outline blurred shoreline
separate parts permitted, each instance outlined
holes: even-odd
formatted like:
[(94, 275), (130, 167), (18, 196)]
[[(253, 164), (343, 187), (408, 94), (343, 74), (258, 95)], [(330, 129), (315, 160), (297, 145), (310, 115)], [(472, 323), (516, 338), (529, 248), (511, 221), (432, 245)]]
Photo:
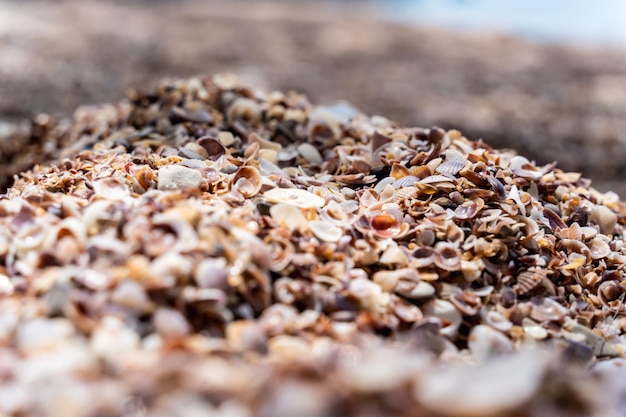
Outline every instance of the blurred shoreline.
[[(626, 194), (626, 48), (536, 42), (492, 33), (461, 33), (417, 24), (413, 27), (399, 22), (381, 21), (373, 4), (340, 3), (219, 1), (141, 2), (60, 0), (56, 2), (0, 0), (0, 123), (16, 124), (44, 111), (58, 117), (69, 117), (78, 105), (119, 101), (128, 88), (149, 89), (162, 77), (182, 77), (205, 73), (234, 72), (244, 81), (264, 89), (297, 90), (306, 93), (314, 103), (324, 103), (346, 99), (368, 114), (381, 114), (404, 125), (455, 127), (472, 139), (482, 138), (492, 146), (512, 148), (542, 164), (557, 160), (561, 169), (581, 171), (602, 191), (614, 190), (625, 198)], [(12, 160), (3, 153), (1, 164), (10, 164)]]

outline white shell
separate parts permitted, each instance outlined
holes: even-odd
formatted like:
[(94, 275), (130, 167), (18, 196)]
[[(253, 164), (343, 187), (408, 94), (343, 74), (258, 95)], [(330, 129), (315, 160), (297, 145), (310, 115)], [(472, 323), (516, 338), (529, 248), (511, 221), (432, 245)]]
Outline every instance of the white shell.
[(323, 221), (311, 221), (309, 226), (314, 235), (319, 239), (323, 241), (330, 242), (335, 242), (339, 241), (343, 234), (342, 230), (338, 227), (327, 222)]
[(202, 175), (200, 172), (193, 169), (180, 166), (173, 165), (171, 166), (165, 166), (160, 168), (158, 172), (158, 189), (164, 191), (171, 191), (180, 190), (188, 188), (198, 188), (202, 181)]
[(264, 192), (263, 197), (267, 200), (274, 203), (283, 203), (306, 209), (311, 208), (318, 208), (324, 206), (325, 200), (321, 197), (308, 191), (294, 188), (275, 188)]

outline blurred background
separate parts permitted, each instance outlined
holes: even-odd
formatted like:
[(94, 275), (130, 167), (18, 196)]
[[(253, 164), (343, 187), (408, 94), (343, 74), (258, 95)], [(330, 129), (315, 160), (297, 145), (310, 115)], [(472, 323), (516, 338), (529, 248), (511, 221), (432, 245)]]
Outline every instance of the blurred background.
[[(150, 89), (163, 77), (229, 72), (263, 89), (297, 90), (306, 93), (314, 103), (327, 103), (344, 98), (368, 114), (381, 114), (404, 125), (455, 127), (472, 139), (482, 138), (493, 146), (513, 148), (542, 164), (557, 160), (561, 169), (581, 171), (602, 191), (614, 190), (626, 199), (626, 4), (623, 0), (382, 0), (378, 1), (228, 0), (205, 1), (193, 0), (0, 0), (0, 146), (16, 127), (28, 127), (27, 120), (42, 111), (57, 117), (70, 117), (76, 106), (121, 100), (128, 88)], [(0, 160), (6, 174), (15, 157), (0, 147)]]

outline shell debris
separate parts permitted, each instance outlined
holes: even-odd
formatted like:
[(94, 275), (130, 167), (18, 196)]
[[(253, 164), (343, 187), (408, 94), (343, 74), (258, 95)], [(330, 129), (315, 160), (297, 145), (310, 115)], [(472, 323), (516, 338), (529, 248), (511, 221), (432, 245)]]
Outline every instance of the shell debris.
[[(368, 117), (346, 103), (316, 108), (301, 94), (266, 93), (241, 84), (230, 75), (165, 81), (152, 94), (133, 93), (127, 102), (78, 112), (74, 122), (44, 130), (45, 135), (64, 135), (62, 143), (93, 143), (93, 147), (68, 147), (63, 158), (22, 173), (0, 202), (0, 416), (176, 415), (269, 416), (307, 415), (384, 416), (466, 416), (624, 415), (626, 370), (621, 359), (626, 351), (626, 205), (612, 193), (600, 194), (578, 173), (565, 173), (553, 164), (542, 166), (509, 150), (500, 150), (440, 128), (403, 128), (380, 116)], [(49, 380), (62, 381), (50, 392)]]

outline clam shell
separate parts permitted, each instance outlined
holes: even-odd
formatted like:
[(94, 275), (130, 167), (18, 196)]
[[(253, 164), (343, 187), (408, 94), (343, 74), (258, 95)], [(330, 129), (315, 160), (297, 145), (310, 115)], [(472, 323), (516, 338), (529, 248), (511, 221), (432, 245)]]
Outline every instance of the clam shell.
[(263, 197), (270, 202), (277, 203), (283, 203), (295, 206), (304, 209), (319, 208), (325, 206), (325, 200), (321, 197), (308, 191), (294, 188), (274, 188), (263, 193)]
[(369, 218), (369, 222), (372, 229), (378, 237), (385, 238), (392, 238), (396, 236), (401, 230), (401, 226), (395, 217), (391, 215), (386, 213), (378, 212), (379, 213), (372, 214)]
[(533, 298), (531, 302), (532, 306), (530, 316), (539, 322), (552, 321), (558, 321), (563, 319), (568, 313), (568, 309), (552, 299), (541, 297), (543, 298)]
[(447, 176), (443, 175), (431, 175), (420, 180), (419, 183), (424, 184), (435, 184), (448, 183), (452, 183), (455, 181), (454, 180)]
[(437, 267), (447, 271), (456, 271), (461, 270), (461, 259), (460, 254), (457, 248), (451, 245), (444, 242), (440, 242), (436, 244), (435, 249), (436, 254), (434, 260), (434, 262)]
[(416, 249), (413, 253), (413, 259), (416, 267), (427, 267), (432, 265), (435, 261), (436, 253), (431, 247), (426, 246)]
[(463, 160), (459, 159), (451, 159), (453, 160), (448, 160), (440, 164), (435, 170), (436, 173), (443, 174), (456, 175), (460, 171), (467, 165), (467, 162), (464, 158)]
[(263, 183), (261, 174), (257, 169), (251, 166), (241, 166), (234, 175), (230, 183), (232, 189), (237, 191), (247, 198), (253, 197), (261, 190)]
[(515, 292), (519, 295), (524, 295), (530, 292), (538, 286), (547, 276), (547, 271), (541, 269), (532, 270), (524, 271), (518, 274), (516, 278), (517, 283), (514, 287)]
[(332, 224), (325, 221), (313, 221), (309, 223), (309, 227), (313, 234), (319, 239), (323, 241), (333, 243), (339, 241), (343, 235), (342, 230), (338, 227)]
[(591, 257), (595, 260), (601, 259), (607, 257), (611, 254), (611, 250), (608, 244), (603, 240), (599, 238), (595, 238), (587, 243)]
[(474, 218), (480, 209), (479, 203), (475, 201), (471, 200), (463, 203), (456, 208), (454, 214), (455, 218), (461, 220), (465, 220), (469, 219)]
[(393, 187), (397, 189), (399, 188), (406, 187), (411, 187), (415, 185), (415, 184), (421, 180), (417, 176), (408, 175), (398, 179), (393, 183)]

